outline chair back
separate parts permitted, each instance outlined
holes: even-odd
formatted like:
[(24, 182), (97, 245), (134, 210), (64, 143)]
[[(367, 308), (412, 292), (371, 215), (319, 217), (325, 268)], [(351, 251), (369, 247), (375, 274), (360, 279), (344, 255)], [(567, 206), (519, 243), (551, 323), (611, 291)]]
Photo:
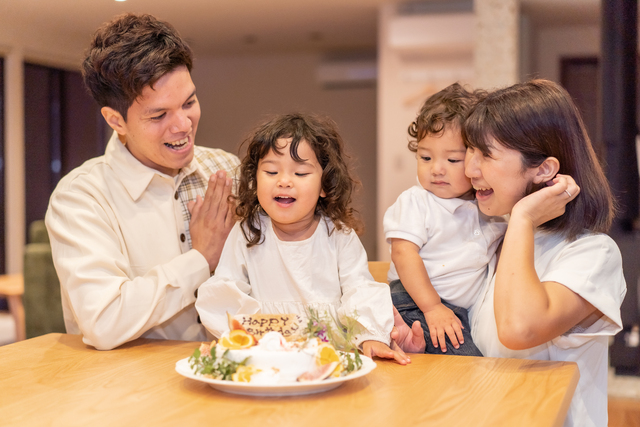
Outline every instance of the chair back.
[(373, 277), (376, 282), (384, 283), (388, 283), (387, 280), (387, 276), (390, 266), (390, 262), (386, 261), (369, 261), (368, 264), (369, 270)]
[(44, 220), (35, 220), (29, 225), (28, 234), (28, 243), (50, 243), (48, 234)]
[(24, 278), (24, 289), (23, 300), (25, 315), (26, 338), (30, 338), (53, 332), (66, 332), (63, 316), (61, 300), (60, 284), (54, 267), (50, 245), (44, 221), (40, 220), (32, 223), (29, 228), (29, 243), (25, 245), (23, 274)]

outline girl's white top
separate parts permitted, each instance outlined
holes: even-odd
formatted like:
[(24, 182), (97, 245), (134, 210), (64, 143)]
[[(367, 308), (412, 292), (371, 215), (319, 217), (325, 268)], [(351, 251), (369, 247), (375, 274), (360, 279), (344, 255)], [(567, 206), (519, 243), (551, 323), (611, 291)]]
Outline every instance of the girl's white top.
[(282, 241), (276, 236), (269, 216), (260, 216), (264, 239), (262, 243), (249, 248), (238, 222), (234, 227), (227, 238), (216, 273), (199, 288), (196, 306), (202, 322), (209, 331), (219, 338), (228, 327), (227, 312), (233, 315), (238, 313), (247, 314), (261, 313), (270, 314), (293, 313), (305, 315), (308, 307), (330, 314), (335, 319), (341, 322), (357, 313), (357, 321), (364, 328), (356, 337), (357, 345), (366, 340), (375, 340), (389, 344), (393, 321), (392, 304), (388, 284), (375, 282), (369, 271), (366, 253), (356, 233), (336, 230), (330, 220), (322, 217), (312, 237), (302, 241)]
[(580, 378), (564, 426), (607, 426), (608, 338), (622, 329), (620, 307), (626, 292), (620, 252), (614, 241), (605, 234), (583, 234), (570, 243), (559, 235), (538, 231), (535, 235), (535, 269), (542, 282), (550, 281), (562, 284), (585, 299), (604, 315), (587, 329), (576, 327), (546, 343), (527, 350), (511, 350), (503, 346), (498, 338), (494, 312), (495, 261), (491, 265), (487, 283), (471, 313), (471, 330), (474, 342), (485, 356), (576, 362), (579, 368)]

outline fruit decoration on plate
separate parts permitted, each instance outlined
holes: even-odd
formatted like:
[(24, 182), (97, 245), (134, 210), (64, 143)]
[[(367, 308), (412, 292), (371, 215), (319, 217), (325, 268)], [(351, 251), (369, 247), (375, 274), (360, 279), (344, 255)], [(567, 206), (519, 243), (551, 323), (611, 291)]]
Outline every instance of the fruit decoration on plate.
[(270, 385), (309, 381), (321, 381), (326, 379), (344, 377), (362, 368), (362, 360), (353, 341), (358, 324), (352, 317), (348, 319), (344, 329), (336, 327), (332, 319), (327, 314), (321, 315), (315, 310), (309, 308), (305, 328), (300, 325), (302, 318), (296, 315), (239, 315), (242, 320), (228, 314), (229, 324), (229, 331), (210, 344), (202, 343), (189, 359), (190, 366), (195, 373), (211, 379), (250, 383), (258, 385)]

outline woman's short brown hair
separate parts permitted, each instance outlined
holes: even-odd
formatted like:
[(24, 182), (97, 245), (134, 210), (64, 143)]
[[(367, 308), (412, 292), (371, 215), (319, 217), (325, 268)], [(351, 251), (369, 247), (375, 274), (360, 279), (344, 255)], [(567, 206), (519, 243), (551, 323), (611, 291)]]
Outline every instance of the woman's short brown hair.
[[(479, 150), (486, 156), (491, 156), (491, 138), (505, 147), (521, 153), (523, 169), (539, 166), (547, 157), (555, 157), (560, 163), (559, 173), (572, 176), (581, 190), (579, 195), (566, 206), (565, 214), (542, 225), (542, 229), (561, 233), (571, 240), (586, 230), (594, 232), (607, 232), (615, 215), (615, 203), (607, 180), (596, 156), (579, 113), (569, 94), (558, 84), (545, 80), (534, 80), (495, 91), (479, 102), (470, 112), (462, 128), (462, 135), (466, 145)], [(546, 184), (542, 182), (541, 186), (529, 188), (529, 194)]]
[(181, 66), (185, 66), (191, 71), (193, 59), (190, 48), (169, 23), (158, 20), (151, 15), (146, 14), (138, 15), (129, 13), (118, 16), (113, 20), (104, 24), (94, 34), (82, 66), (83, 79), (87, 88), (100, 107), (108, 106), (119, 112), (126, 121), (128, 109), (146, 86), (151, 86), (166, 74)]

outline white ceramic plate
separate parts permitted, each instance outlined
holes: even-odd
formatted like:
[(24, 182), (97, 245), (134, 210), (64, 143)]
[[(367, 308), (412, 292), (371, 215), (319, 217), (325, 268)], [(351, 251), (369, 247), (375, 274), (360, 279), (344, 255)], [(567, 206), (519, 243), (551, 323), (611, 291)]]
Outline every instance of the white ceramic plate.
[(283, 396), (300, 395), (316, 393), (327, 391), (336, 388), (346, 382), (364, 376), (373, 370), (377, 365), (371, 358), (361, 355), (363, 364), (361, 369), (345, 377), (333, 378), (323, 380), (304, 382), (295, 382), (287, 384), (267, 385), (253, 385), (250, 383), (243, 383), (221, 380), (210, 379), (194, 373), (189, 365), (188, 358), (182, 359), (177, 362), (175, 369), (179, 374), (191, 379), (207, 383), (213, 388), (224, 392), (238, 394), (258, 396)]

